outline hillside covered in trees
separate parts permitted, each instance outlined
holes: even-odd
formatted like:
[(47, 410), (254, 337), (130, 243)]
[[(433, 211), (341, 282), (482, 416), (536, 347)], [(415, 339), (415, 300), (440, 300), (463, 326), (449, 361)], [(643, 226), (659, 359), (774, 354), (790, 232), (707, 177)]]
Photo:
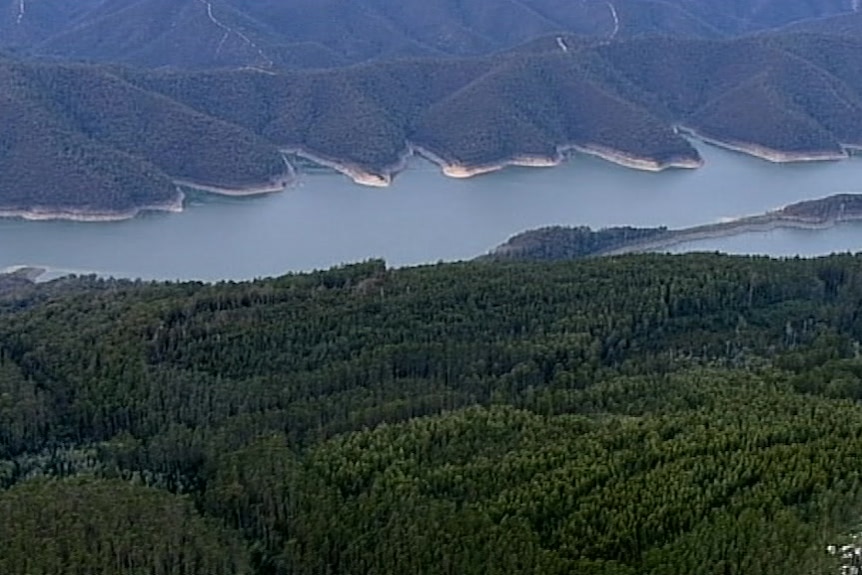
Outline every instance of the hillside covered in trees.
[(722, 0), (618, 0), (593, 2), (548, 0), (313, 0), (28, 0), (1, 0), (0, 5), (0, 47), (13, 48), (25, 53), (79, 60), (118, 62), (145, 67), (216, 68), (252, 66), (267, 69), (336, 67), (365, 61), (397, 58), (481, 55), (507, 49), (544, 35), (566, 33), (602, 39), (634, 37), (649, 34), (717, 38), (779, 28), (788, 24), (853, 13), (854, 0)]
[(282, 152), (297, 151), (333, 165), (363, 183), (386, 184), (400, 168), (406, 155), (419, 152), (436, 161), (451, 175), (462, 176), (499, 168), (509, 163), (554, 164), (573, 148), (631, 166), (649, 169), (699, 165), (700, 157), (684, 135), (686, 131), (776, 161), (846, 157), (846, 148), (862, 145), (862, 41), (842, 35), (782, 34), (727, 40), (639, 39), (609, 43), (584, 41), (572, 36), (551, 36), (490, 57), (396, 60), (325, 70), (269, 72), (254, 69), (206, 71), (146, 71), (116, 67), (0, 59), (0, 81), (4, 130), (0, 138), (0, 210), (5, 213), (50, 212), (128, 212), (140, 207), (173, 205), (178, 201), (177, 184), (229, 190), (278, 190), (291, 179)]
[(268, 185), (287, 178), (283, 157), (269, 142), (239, 127), (204, 114), (152, 92), (139, 89), (106, 69), (79, 65), (53, 65), (0, 59), (0, 119), (4, 125), (0, 138), (0, 210), (15, 213), (133, 213), (137, 208), (169, 206), (177, 202), (176, 182), (231, 188)]
[(0, 297), (0, 517), (0, 570), (4, 573), (123, 573), (302, 574), (395, 573), (786, 574), (837, 573), (839, 558), (825, 551), (858, 529), (862, 507), (862, 362), (860, 358), (862, 257), (846, 255), (805, 261), (689, 255), (641, 256), (546, 264), (450, 264), (393, 270), (380, 261), (247, 283), (150, 284), (82, 277), (13, 287)]

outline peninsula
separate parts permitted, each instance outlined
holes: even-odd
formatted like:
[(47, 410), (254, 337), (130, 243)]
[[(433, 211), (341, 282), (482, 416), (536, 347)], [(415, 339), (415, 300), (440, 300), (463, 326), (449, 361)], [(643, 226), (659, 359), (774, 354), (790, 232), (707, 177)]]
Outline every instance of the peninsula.
[(33, 286), (38, 279), (47, 271), (42, 268), (26, 266), (19, 266), (17, 267), (4, 270), (0, 270), (0, 296), (7, 294), (16, 292), (21, 289)]
[(819, 199), (795, 203), (767, 213), (714, 223), (679, 229), (657, 228), (615, 227), (596, 230), (586, 227), (571, 227), (555, 226), (528, 231), (518, 234), (479, 259), (488, 261), (531, 260), (543, 261), (576, 259), (662, 251), (672, 247), (696, 241), (785, 228), (818, 230), (862, 220), (862, 194), (838, 194)]

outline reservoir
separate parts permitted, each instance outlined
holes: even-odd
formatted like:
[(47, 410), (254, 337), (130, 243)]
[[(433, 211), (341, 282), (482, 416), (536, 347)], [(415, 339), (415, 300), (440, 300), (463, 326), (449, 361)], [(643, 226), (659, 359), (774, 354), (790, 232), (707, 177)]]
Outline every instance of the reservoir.
[[(619, 225), (685, 227), (759, 213), (795, 202), (840, 193), (862, 193), (862, 157), (838, 162), (778, 165), (709, 146), (698, 145), (707, 165), (697, 170), (674, 170), (658, 173), (635, 171), (579, 154), (557, 168), (513, 168), (463, 181), (444, 177), (435, 166), (417, 157), (389, 188), (380, 189), (358, 186), (340, 174), (316, 169), (301, 171), (296, 185), (278, 194), (246, 198), (233, 198), (201, 194), (189, 195), (183, 214), (149, 213), (128, 221), (106, 223), (42, 222), (0, 219), (0, 269), (22, 264), (45, 267), (56, 272), (95, 273), (143, 279), (246, 279), (321, 268), (379, 257), (396, 266), (466, 259), (485, 253), (519, 231), (549, 225), (588, 225), (594, 228)], [(791, 256), (862, 250), (862, 225), (850, 224), (823, 231), (785, 230), (710, 240), (676, 247), (673, 251), (704, 250)]]

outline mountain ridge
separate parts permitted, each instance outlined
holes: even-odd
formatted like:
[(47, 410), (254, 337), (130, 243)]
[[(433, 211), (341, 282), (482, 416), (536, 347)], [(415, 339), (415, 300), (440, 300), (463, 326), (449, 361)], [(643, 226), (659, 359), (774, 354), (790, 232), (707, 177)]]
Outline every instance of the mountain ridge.
[(410, 57), (466, 56), (488, 54), (513, 47), (545, 35), (567, 33), (606, 39), (619, 39), (658, 34), (711, 38), (730, 37), (771, 30), (801, 22), (849, 14), (854, 10), (853, 0), (766, 0), (753, 4), (745, 1), (711, 2), (704, 0), (609, 0), (605, 2), (562, 2), (558, 0), (499, 0), (493, 4), (477, 0), (294, 0), (290, 2), (235, 0), (81, 0), (71, 4), (66, 0), (6, 0), (0, 4), (0, 47), (15, 48), (29, 53), (71, 59), (120, 62), (143, 67), (211, 68), (257, 66), (280, 68), (308, 68), (341, 66), (365, 61)]

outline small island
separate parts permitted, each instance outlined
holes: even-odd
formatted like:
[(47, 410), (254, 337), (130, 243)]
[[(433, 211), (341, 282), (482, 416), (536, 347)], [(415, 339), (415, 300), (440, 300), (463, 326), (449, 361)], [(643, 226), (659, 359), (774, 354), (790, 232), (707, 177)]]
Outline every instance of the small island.
[(817, 230), (830, 228), (839, 224), (862, 220), (862, 194), (838, 194), (823, 198), (795, 203), (763, 214), (680, 229), (623, 227), (616, 227), (594, 230), (586, 226), (576, 227), (553, 226), (527, 231), (516, 235), (479, 259), (491, 261), (524, 260), (547, 261), (589, 258), (666, 250), (675, 246), (696, 241), (785, 228)]

